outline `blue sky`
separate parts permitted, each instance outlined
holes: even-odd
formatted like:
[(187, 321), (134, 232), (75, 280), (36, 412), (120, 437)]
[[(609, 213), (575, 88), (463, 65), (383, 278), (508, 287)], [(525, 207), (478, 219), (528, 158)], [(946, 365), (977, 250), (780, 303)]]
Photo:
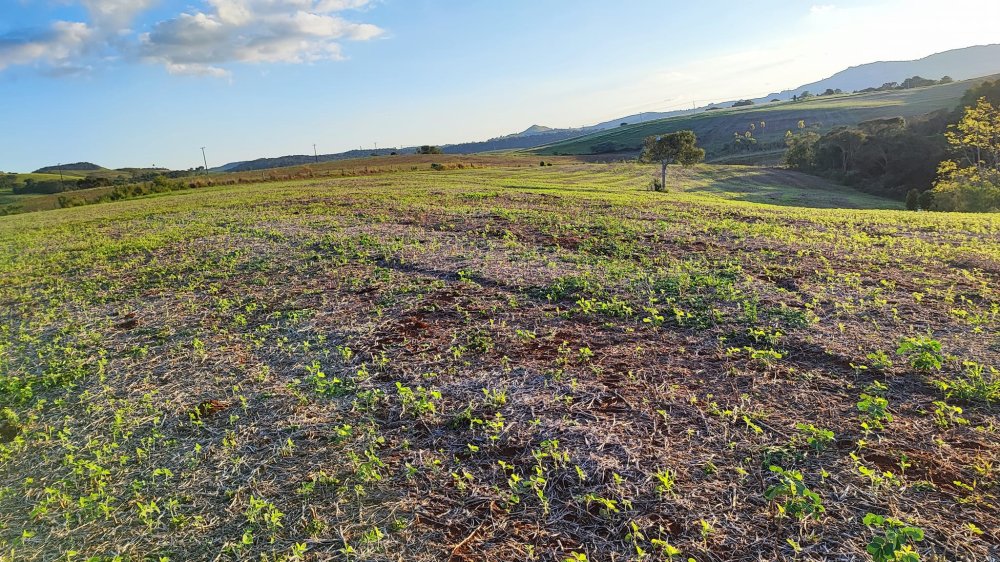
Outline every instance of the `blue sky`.
[(156, 165), (180, 169), (201, 165), (200, 146), (206, 146), (210, 166), (237, 160), (311, 152), (313, 142), (323, 154), (376, 144), (381, 147), (480, 140), (519, 131), (535, 123), (556, 127), (582, 126), (639, 112), (661, 110), (770, 93), (820, 79), (852, 65), (881, 60), (913, 59), (951, 48), (1000, 42), (1000, 2), (924, 0), (700, 2), (656, 0), (550, 0), (494, 2), (475, 0), (0, 0), (0, 170), (28, 171), (44, 165), (87, 160), (109, 167)]

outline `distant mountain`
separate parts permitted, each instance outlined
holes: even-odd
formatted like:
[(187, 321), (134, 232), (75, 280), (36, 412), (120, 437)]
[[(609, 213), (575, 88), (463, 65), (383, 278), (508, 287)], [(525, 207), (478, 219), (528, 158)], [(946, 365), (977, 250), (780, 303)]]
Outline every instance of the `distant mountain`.
[(61, 171), (98, 171), (106, 169), (90, 162), (78, 162), (75, 163), (44, 167), (36, 170), (32, 173), (57, 173)]
[(677, 110), (665, 112), (647, 112), (635, 114), (585, 127), (582, 131), (591, 132), (609, 129), (622, 126), (632, 125), (649, 121), (690, 114), (698, 110), (690, 109), (692, 110)]
[[(209, 171), (218, 172), (244, 172), (325, 162), (366, 157), (374, 155), (381, 156), (389, 155), (397, 149), (379, 149), (377, 150), (353, 150), (340, 153), (319, 155), (290, 155), (268, 158), (261, 158), (249, 161), (232, 162), (212, 169)], [(408, 151), (413, 152), (413, 148)]]
[[(849, 68), (823, 80), (752, 100), (758, 104), (776, 100), (790, 100), (792, 96), (807, 90), (817, 95), (829, 89), (849, 92), (881, 86), (889, 82), (900, 82), (914, 76), (937, 80), (945, 76), (961, 81), (1000, 73), (1000, 43), (952, 50), (932, 55), (919, 60), (903, 61), (877, 62)], [(663, 119), (701, 114), (707, 109), (729, 108), (737, 99), (692, 109), (635, 114), (576, 129), (558, 129), (535, 124), (521, 132), (482, 141), (442, 145), (444, 153), (461, 154), (507, 150), (532, 149), (583, 137), (589, 142), (591, 135), (604, 131), (617, 136), (621, 128), (621, 133), (629, 136), (636, 125), (644, 126)], [(388, 155), (393, 149), (355, 150), (316, 157), (308, 155), (293, 155), (230, 163), (213, 169), (218, 172), (235, 172), (265, 169), (378, 155)], [(414, 153), (415, 147), (398, 149), (399, 153)], [(77, 163), (62, 167), (66, 169), (76, 169)]]
[(545, 126), (537, 125), (533, 125), (521, 133), (514, 136), (530, 136), (547, 133), (554, 131), (555, 129)]
[(580, 136), (589, 131), (581, 129), (551, 129), (526, 135), (523, 133), (506, 136), (483, 141), (445, 145), (441, 147), (444, 153), (453, 154), (469, 154), (481, 152), (535, 148), (539, 146)]
[[(1000, 43), (957, 49), (931, 55), (920, 60), (876, 62), (849, 68), (823, 80), (751, 100), (758, 104), (776, 100), (786, 101), (806, 90), (814, 94), (822, 93), (829, 89), (850, 92), (879, 87), (890, 82), (902, 83), (905, 79), (915, 76), (936, 80), (948, 76), (957, 81), (961, 81), (1000, 73)], [(729, 108), (737, 99), (710, 104), (696, 109), (661, 112), (650, 112), (631, 115), (585, 127), (580, 130), (588, 133), (611, 129), (625, 124), (632, 125), (639, 123), (698, 113), (710, 108)]]
[(807, 90), (814, 94), (821, 93), (829, 89), (839, 89), (848, 92), (879, 86), (891, 82), (900, 82), (914, 76), (937, 80), (947, 75), (958, 81), (1000, 73), (1000, 43), (982, 46), (976, 46), (942, 52), (918, 60), (904, 61), (878, 62), (866, 64), (849, 68), (825, 79), (761, 98), (755, 101), (763, 101), (774, 99), (786, 100), (797, 94)]
[[(482, 141), (452, 144), (440, 146), (445, 154), (469, 154), (505, 150), (528, 149), (569, 139), (584, 134), (587, 130), (567, 129), (554, 129), (535, 124), (524, 132)], [(244, 172), (341, 160), (366, 157), (374, 155), (386, 156), (394, 152), (402, 154), (413, 154), (417, 147), (407, 147), (399, 149), (353, 150), (340, 153), (317, 155), (290, 155), (229, 163), (212, 169), (213, 172)]]

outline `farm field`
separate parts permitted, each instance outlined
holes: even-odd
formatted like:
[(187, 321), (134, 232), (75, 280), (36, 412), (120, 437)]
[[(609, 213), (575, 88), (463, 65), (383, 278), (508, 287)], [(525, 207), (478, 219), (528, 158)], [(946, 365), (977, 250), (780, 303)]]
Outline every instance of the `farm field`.
[(413, 158), (394, 171), (193, 189), (147, 198), (0, 218), (0, 484), (0, 560), (419, 560), (866, 560), (866, 547), (894, 537), (927, 560), (986, 560), (1000, 558), (1000, 373), (1000, 215), (900, 212), (898, 204), (793, 172), (726, 166), (670, 170), (668, 193), (646, 191), (657, 167), (594, 163), (480, 158), (474, 167), (428, 169), (438, 157)]
[(717, 110), (623, 126), (543, 146), (530, 151), (538, 155), (569, 154), (583, 155), (602, 152), (594, 148), (608, 144), (618, 151), (633, 151), (637, 153), (645, 137), (689, 129), (696, 133), (710, 160), (721, 160), (747, 154), (727, 152), (727, 148), (732, 141), (734, 133), (744, 134), (750, 122), (755, 124), (754, 136), (762, 143), (782, 142), (786, 131), (797, 131), (799, 122), (803, 120), (809, 129), (822, 133), (839, 126), (852, 126), (868, 120), (897, 117), (916, 118), (942, 109), (951, 110), (958, 106), (963, 95), (969, 88), (989, 78), (984, 78), (949, 84), (904, 90), (816, 97), (798, 102), (780, 102)]

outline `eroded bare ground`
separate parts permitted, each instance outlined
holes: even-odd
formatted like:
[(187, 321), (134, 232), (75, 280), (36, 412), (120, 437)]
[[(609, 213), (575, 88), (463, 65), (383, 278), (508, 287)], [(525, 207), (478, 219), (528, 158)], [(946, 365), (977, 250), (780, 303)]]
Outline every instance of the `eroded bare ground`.
[[(11, 560), (158, 560), (574, 560), (665, 560), (866, 559), (865, 546), (881, 532), (862, 523), (867, 513), (896, 517), (924, 530), (924, 540), (913, 545), (925, 559), (986, 560), (998, 556), (998, 416), (995, 365), (999, 365), (997, 229), (989, 223), (909, 222), (900, 217), (778, 210), (646, 197), (639, 201), (510, 190), (469, 195), (456, 187), (371, 197), (357, 186), (331, 183), (326, 188), (248, 198), (236, 191), (161, 216), (137, 202), (117, 221), (95, 218), (31, 229), (4, 258), (2, 330), (0, 541)], [(941, 368), (920, 361), (936, 354), (896, 353), (906, 337), (942, 344)], [(772, 466), (798, 472), (811, 495), (780, 493), (784, 479)], [(968, 391), (976, 366), (983, 367), (981, 392)]]

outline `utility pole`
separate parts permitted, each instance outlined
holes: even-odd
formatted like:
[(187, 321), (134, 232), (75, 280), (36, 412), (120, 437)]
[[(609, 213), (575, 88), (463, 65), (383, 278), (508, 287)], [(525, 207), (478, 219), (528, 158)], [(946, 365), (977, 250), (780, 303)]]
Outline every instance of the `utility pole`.
[(207, 162), (207, 158), (205, 154), (205, 148), (207, 147), (201, 147), (201, 150), (203, 154), (204, 170), (204, 172), (207, 176), (208, 169)]
[(60, 162), (57, 167), (59, 171), (60, 177), (60, 182), (61, 184), (64, 180), (63, 175), (62, 165)]
[(315, 142), (313, 145), (314, 151), (314, 163), (318, 163), (318, 155), (316, 147), (316, 146)]

